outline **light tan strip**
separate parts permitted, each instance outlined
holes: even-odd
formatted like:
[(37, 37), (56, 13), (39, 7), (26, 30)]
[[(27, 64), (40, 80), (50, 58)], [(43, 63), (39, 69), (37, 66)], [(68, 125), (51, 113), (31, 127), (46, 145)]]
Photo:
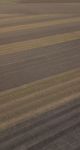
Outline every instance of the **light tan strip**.
[(76, 77), (76, 78), (69, 80), (63, 81), (65, 82), (60, 82), (57, 84), (56, 85), (54, 84), (48, 87), (43, 88), (39, 90), (36, 89), (35, 91), (30, 94), (27, 94), (27, 89), (26, 91), (26, 95), (16, 98), (16, 96), (14, 96), (14, 99), (10, 99), (10, 96), (8, 101), (8, 98), (4, 103), (0, 104), (0, 114), (2, 110), (3, 112), (3, 108), (5, 110), (8, 108), (6, 107), (10, 107), (8, 110), (11, 109), (11, 106), (12, 106), (12, 109), (16, 109), (13, 107), (18, 106), (20, 106), (20, 104), (23, 105), (25, 101), (26, 103), (27, 101), (27, 104), (31, 103), (33, 100), (34, 97), (35, 101), (39, 99), (40, 96), (41, 98), (41, 94), (43, 96), (44, 95), (45, 97), (46, 93), (47, 93), (47, 94), (57, 88), (62, 86), (63, 85), (67, 85), (68, 83), (72, 83), (74, 80), (76, 83), (80, 81), (80, 77)]
[(23, 51), (26, 51), (32, 49), (44, 47), (49, 46), (56, 44), (62, 43), (74, 40), (80, 39), (80, 31), (74, 31), (76, 32), (68, 33), (60, 34), (56, 35), (48, 36), (32, 40), (30, 40), (22, 42), (17, 42), (9, 44), (1, 45), (0, 48), (0, 55), (12, 53)]
[[(54, 17), (58, 17), (63, 16), (61, 17), (68, 16), (64, 14), (60, 14), (56, 13), (58, 14), (40, 14), (36, 15), (38, 14), (34, 15), (27, 15), (13, 14), (0, 14), (0, 17), (8, 17), (5, 19), (6, 18), (2, 18), (1, 22), (3, 23), (16, 21), (17, 23), (17, 21), (26, 19), (26, 20), (39, 19), (37, 20), (42, 19), (48, 19)], [(16, 17), (14, 18), (11, 17)]]
[(63, 19), (49, 21), (41, 22), (34, 23), (25, 25), (12, 26), (8, 27), (1, 27), (0, 29), (0, 33), (6, 33), (13, 32), (21, 30), (25, 30), (23, 29), (28, 30), (30, 30), (40, 28), (51, 26), (56, 25), (65, 24), (69, 23), (67, 24), (71, 23), (75, 23), (80, 22), (80, 17), (75, 18)]
[[(11, 116), (11, 114), (15, 114), (16, 117), (16, 114), (21, 113), (21, 114), (26, 110), (27, 112), (31, 110), (31, 112), (34, 107), (34, 110), (37, 104), (37, 107), (40, 107), (41, 102), (43, 105), (47, 105), (46, 104), (48, 100), (48, 103), (52, 103), (50, 102), (53, 101), (53, 100), (49, 100), (52, 99), (49, 97), (53, 97), (54, 101), (55, 102), (55, 95), (60, 98), (60, 93), (64, 93), (62, 94), (66, 96), (68, 95), (70, 95), (68, 94), (72, 92), (68, 89), (70, 89), (74, 91), (74, 88), (73, 88), (75, 84), (75, 89), (76, 87), (79, 88), (76, 90), (79, 91), (78, 89), (79, 89), (80, 89), (80, 76), (79, 78), (73, 79), (69, 81), (63, 83), (63, 82), (55, 86), (53, 84), (53, 86), (46, 89), (44, 89), (40, 91), (38, 91), (28, 96), (24, 97), (20, 99), (14, 99), (14, 101), (13, 101), (14, 103), (8, 103), (8, 106), (7, 103), (4, 107), (3, 105), (1, 109), (0, 107), (0, 119), (4, 117), (6, 117), (7, 119), (7, 115), (9, 120), (9, 116)], [(12, 105), (9, 105), (10, 104)]]
[[(3, 130), (9, 127), (10, 126), (12, 126), (21, 121), (26, 119), (26, 116), (28, 120), (29, 117), (35, 117), (33, 116), (38, 115), (42, 113), (43, 113), (49, 109), (49, 110), (53, 108), (53, 109), (60, 105), (64, 102), (64, 103), (69, 101), (70, 99), (68, 100), (69, 97), (73, 97), (74, 100), (76, 94), (76, 96), (80, 96), (80, 83), (79, 85), (80, 80), (78, 77), (77, 79), (77, 74), (79, 78), (78, 70), (79, 71), (78, 69), (75, 69), (76, 73), (76, 76), (74, 76), (75, 80), (73, 78), (73, 82), (72, 80), (68, 86), (68, 82), (65, 83), (65, 78), (66, 78), (67, 78), (67, 75), (68, 75), (68, 78), (71, 77), (69, 78), (71, 78), (72, 74), (73, 76), (75, 72), (73, 71), (72, 73), (70, 70), (69, 72), (65, 73), (64, 72), (63, 76), (61, 76), (61, 80), (63, 84), (62, 83), (61, 88), (57, 87), (59, 88), (56, 87), (55, 89), (55, 86), (53, 91), (55, 92), (50, 92), (53, 94), (49, 94), (47, 97), (46, 94), (42, 94), (46, 96), (45, 97), (41, 97), (40, 103), (42, 103), (40, 108), (40, 104), (37, 105), (37, 107), (39, 109), (35, 110), (34, 108), (35, 108), (35, 104), (34, 107), (32, 111), (32, 107), (29, 112), (26, 112), (26, 113), (22, 111), (22, 113), (20, 110), (21, 114), (22, 115), (15, 116), (15, 118), (13, 117), (12, 119), (8, 118), (11, 120), (7, 120), (7, 121), (3, 119), (7, 119), (5, 118), (2, 119), (5, 121), (2, 121), (0, 125), (0, 129)], [(43, 79), (44, 83), (48, 82), (45, 80), (44, 80)], [(35, 100), (32, 102), (36, 104), (35, 101)], [(39, 85), (39, 81), (37, 83), (36, 81), (36, 85), (38, 83)], [(5, 91), (4, 94), (2, 94), (4, 98)], [(11, 95), (15, 96), (14, 95), (14, 94), (11, 93)], [(67, 99), (67, 101), (64, 101), (64, 99)], [(27, 107), (27, 105), (23, 106), (26, 107)], [(43, 106), (42, 108), (42, 104), (44, 104)], [(59, 77), (60, 75), (56, 76)], [(19, 88), (16, 89), (20, 90)], [(76, 81), (79, 80), (79, 82)], [(68, 96), (68, 98), (65, 97)], [(43, 83), (42, 80), (41, 82)], [(71, 74), (70, 73), (70, 71), (71, 72)], [(65, 77), (65, 74), (66, 76), (66, 77)], [(45, 85), (46, 88), (46, 84)], [(15, 92), (14, 90), (13, 92)], [(8, 94), (7, 92), (6, 94)], [(52, 98), (53, 96), (53, 100)], [(24, 108), (23, 110), (25, 110)], [(57, 81), (57, 78), (56, 79)], [(5, 114), (6, 116), (6, 113)]]
[(37, 117), (36, 116), (48, 111), (52, 109), (54, 109), (61, 106), (61, 105), (65, 105), (64, 104), (74, 100), (75, 99), (79, 97), (80, 97), (80, 92), (76, 93), (75, 95), (75, 93), (69, 96), (65, 97), (59, 101), (58, 100), (58, 104), (57, 102), (54, 103), (53, 101), (53, 104), (51, 103), (45, 106), (45, 108), (43, 107), (41, 107), (33, 112), (31, 112), (27, 114), (22, 115), (17, 118), (13, 118), (12, 120), (8, 121), (5, 123), (5, 122), (0, 124), (0, 131), (2, 131), (8, 128), (17, 125), (15, 124), (22, 122), (20, 121), (24, 121), (24, 120), (29, 118), (29, 119), (33, 117)]
[[(16, 17), (16, 15), (18, 15), (18, 14), (0, 14), (0, 17), (3, 17), (3, 18), (0, 19), (7, 20), (7, 19), (4, 19), (4, 17), (11, 17), (12, 20), (12, 17)], [(17, 16), (18, 17), (18, 16)], [(1, 21), (1, 20), (0, 21)]]
[(63, 83), (68, 81), (72, 79), (74, 79), (78, 77), (80, 77), (80, 68), (75, 68), (77, 69), (70, 70), (66, 72), (58, 74), (58, 75), (51, 76), (47, 78), (45, 78), (41, 80), (36, 81), (32, 83), (26, 84), (16, 88), (10, 89), (6, 91), (0, 92), (0, 106), (2, 102), (2, 104), (3, 104), (9, 101), (12, 102), (10, 101), (14, 101), (14, 98), (20, 98), (27, 95), (27, 96), (38, 91), (51, 87), (54, 83), (54, 86), (59, 84), (63, 82)]

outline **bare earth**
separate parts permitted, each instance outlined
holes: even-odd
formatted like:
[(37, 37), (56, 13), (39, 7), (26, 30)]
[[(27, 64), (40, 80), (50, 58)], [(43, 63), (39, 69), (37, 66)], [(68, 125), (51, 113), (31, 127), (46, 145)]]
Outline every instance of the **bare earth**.
[(23, 3), (19, 2), (15, 3), (11, 2), (13, 3), (0, 4), (0, 150), (80, 150), (80, 3)]

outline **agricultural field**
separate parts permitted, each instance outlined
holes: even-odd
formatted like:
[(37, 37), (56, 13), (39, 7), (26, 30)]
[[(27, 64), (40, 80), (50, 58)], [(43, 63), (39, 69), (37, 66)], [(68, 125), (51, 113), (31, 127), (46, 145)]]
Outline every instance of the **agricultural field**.
[(27, 3), (22, 2), (21, 0), (16, 2), (14, 1), (5, 0), (0, 3), (0, 150), (80, 150), (80, 3)]

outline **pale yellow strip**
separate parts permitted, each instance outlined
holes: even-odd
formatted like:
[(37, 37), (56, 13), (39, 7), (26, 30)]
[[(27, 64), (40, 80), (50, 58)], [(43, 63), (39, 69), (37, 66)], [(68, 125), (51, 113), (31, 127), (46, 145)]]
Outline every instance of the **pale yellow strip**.
[(0, 35), (2, 33), (6, 33), (13, 32), (21, 30), (27, 30), (41, 28), (50, 26), (64, 24), (75, 23), (79, 22), (80, 24), (80, 17), (78, 17), (76, 18), (62, 19), (57, 20), (53, 20), (49, 21), (41, 22), (32, 23), (24, 25), (19, 25), (15, 26), (3, 27), (0, 28)]
[[(68, 96), (69, 94), (69, 93), (68, 89), (70, 88), (74, 91), (76, 92), (77, 91), (73, 89), (74, 85), (79, 89), (77, 89), (79, 92), (80, 86), (80, 76), (79, 78), (73, 79), (69, 81), (59, 84), (55, 86), (53, 84), (53, 86), (46, 89), (44, 89), (40, 91), (34, 93), (28, 96), (24, 97), (20, 99), (21, 98), (17, 99), (14, 99), (14, 103), (7, 103), (4, 107), (3, 104), (1, 109), (0, 107), (0, 119), (2, 118), (3, 121), (3, 117), (5, 121), (7, 118), (8, 115), (8, 119), (12, 118), (13, 115), (14, 117), (18, 115), (16, 114), (20, 114), (24, 113), (25, 110), (28, 114), (29, 111), (31, 111), (36, 108), (37, 105), (37, 108), (40, 107), (41, 104), (45, 106), (47, 102), (50, 103), (53, 101), (55, 102), (56, 98), (55, 100), (55, 95), (60, 98), (60, 94), (60, 93), (64, 93), (62, 94), (61, 95), (63, 95)], [(71, 92), (70, 93), (71, 95)], [(12, 105), (9, 105), (10, 104)]]
[(48, 36), (32, 40), (25, 41), (21, 42), (17, 42), (9, 44), (1, 45), (0, 48), (0, 55), (12, 53), (23, 51), (26, 51), (32, 49), (44, 47), (49, 46), (56, 44), (67, 42), (74, 40), (80, 39), (80, 31), (74, 31), (76, 32), (68, 33), (60, 34), (56, 35)]
[(32, 110), (30, 113), (26, 114), (26, 113), (22, 115), (21, 114), (18, 118), (14, 118), (11, 120), (6, 122), (0, 123), (0, 131), (2, 131), (8, 128), (16, 125), (16, 124), (21, 122), (25, 120), (25, 119), (29, 119), (33, 117), (35, 117), (43, 113), (52, 110), (50, 109), (54, 109), (61, 106), (61, 105), (65, 105), (64, 104), (74, 100), (75, 99), (80, 97), (80, 92), (76, 92), (78, 93), (73, 93), (73, 94), (63, 98), (59, 99), (58, 103), (57, 100), (54, 104), (54, 102), (49, 104), (44, 107), (40, 107), (40, 108), (35, 110), (34, 113)]
[(58, 75), (51, 76), (47, 78), (45, 78), (41, 80), (36, 81), (31, 83), (22, 85), (22, 86), (10, 89), (6, 91), (0, 92), (0, 106), (1, 106), (9, 102), (15, 101), (13, 100), (15, 99), (19, 99), (26, 96), (27, 94), (27, 96), (37, 92), (39, 92), (44, 89), (46, 89), (53, 86), (54, 84), (54, 87), (58, 85), (59, 84), (69, 81), (76, 78), (80, 77), (80, 68), (75, 68), (77, 69), (70, 70), (66, 72), (58, 74)]
[[(54, 13), (56, 14), (40, 14), (36, 15), (38, 14), (34, 15), (27, 15), (13, 14), (0, 14), (0, 17), (7, 17), (9, 18), (4, 18), (0, 21), (3, 23), (6, 23), (7, 21), (10, 22), (15, 21), (27, 19), (25, 20), (39, 19), (37, 20), (42, 19), (44, 19), (49, 18), (62, 16), (62, 17), (67, 15), (63, 14), (60, 14), (56, 13), (58, 14)], [(11, 17), (16, 17), (14, 18)]]
[[(0, 21), (3, 25), (5, 22), (5, 25), (8, 21), (8, 23), (12, 22), (16, 22), (21, 20), (21, 21), (26, 20), (30, 20), (34, 19), (32, 20), (39, 19), (37, 20), (42, 19), (51, 18), (55, 16), (56, 15), (51, 15), (46, 14), (42, 15), (31, 15), (23, 16), (25, 15), (19, 16), (17, 15), (13, 16), (15, 15), (11, 16), (7, 16), (9, 15), (5, 16), (8, 18), (2, 18)], [(4, 15), (3, 17), (5, 17)], [(12, 19), (12, 17), (13, 17), (13, 18)]]
[[(28, 106), (23, 104), (19, 106), (20, 109), (20, 106), (24, 108), (23, 110), (15, 114), (15, 116), (7, 119), (7, 116), (6, 118), (1, 115), (3, 117), (1, 117), (3, 121), (1, 121), (0, 126), (0, 130), (4, 130), (9, 127), (13, 126), (18, 123), (27, 118), (34, 117), (37, 115), (38, 115), (45, 112), (46, 111), (53, 109), (59, 106), (72, 100), (77, 97), (80, 97), (80, 77), (79, 79), (80, 69), (78, 68), (76, 69), (74, 69), (71, 71), (66, 72), (53, 77), (47, 78), (46, 79), (35, 82), (32, 84), (30, 84), (23, 86), (22, 87), (7, 91), (8, 92), (2, 92), (1, 95), (6, 101), (7, 99), (6, 95), (7, 96), (12, 100), (11, 96), (15, 98), (16, 98), (16, 95), (13, 94), (16, 93), (16, 92), (21, 94), (21, 91), (26, 89), (27, 92), (28, 88), (31, 90), (30, 94), (33, 93), (34, 93), (33, 97), (35, 96), (39, 96), (41, 98), (40, 101), (39, 102), (39, 98), (37, 99), (33, 98), (33, 103), (34, 104), (30, 105), (30, 110), (28, 112), (23, 112), (25, 111), (25, 106), (26, 107)], [(36, 87), (36, 91), (39, 84), (41, 86), (42, 84), (42, 88), (40, 88), (43, 92), (39, 92), (41, 90), (38, 90), (38, 94), (38, 95), (35, 95), (35, 90), (33, 91), (31, 87)], [(14, 111), (12, 109), (11, 112), (8, 117), (10, 117), (11, 113), (14, 114), (15, 108), (16, 108), (15, 106)], [(50, 88), (45, 91), (46, 93), (43, 91), (47, 88), (46, 87), (50, 87)], [(51, 91), (50, 92), (50, 95), (49, 92), (47, 97), (47, 90)], [(49, 86), (53, 86), (51, 85), (56, 85), (58, 86), (51, 87)], [(26, 98), (26, 104), (28, 104)], [(5, 115), (7, 114), (7, 111), (6, 110)], [(40, 95), (41, 93), (42, 94), (42, 98)], [(73, 79), (71, 80), (71, 75)], [(19, 115), (17, 117), (16, 114), (18, 114)], [(18, 113), (20, 112), (20, 116)], [(20, 95), (18, 96), (22, 97)], [(4, 113), (4, 112), (5, 111), (1, 112)], [(52, 84), (51, 82), (52, 80)], [(36, 110), (35, 108), (36, 106)], [(17, 110), (18, 112), (18, 109)], [(27, 111), (27, 108), (26, 110)]]
[[(4, 17), (11, 17), (12, 20), (12, 17), (16, 17), (16, 15), (18, 15), (18, 14), (0, 14), (0, 17), (3, 17), (3, 20), (7, 20), (7, 19), (4, 19)], [(18, 17), (18, 16), (17, 16)]]

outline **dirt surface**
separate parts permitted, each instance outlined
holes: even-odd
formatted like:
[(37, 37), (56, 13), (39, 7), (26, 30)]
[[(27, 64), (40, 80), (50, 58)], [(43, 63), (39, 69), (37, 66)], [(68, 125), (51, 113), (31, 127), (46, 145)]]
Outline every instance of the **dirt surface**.
[(80, 150), (80, 3), (17, 3), (8, 3), (6, 4), (0, 4), (0, 150)]
[(45, 3), (47, 4), (43, 3), (34, 3), (36, 4), (32, 3), (21, 4), (19, 3), (16, 3), (12, 4), (0, 4), (0, 13), (13, 13), (24, 14), (28, 15), (26, 14), (36, 14), (51, 13), (59, 13), (57, 14), (61, 13), (65, 13), (63, 14), (67, 13), (70, 14), (74, 14), (74, 13), (78, 15), (80, 14), (80, 3), (58, 3), (60, 4), (56, 3)]

